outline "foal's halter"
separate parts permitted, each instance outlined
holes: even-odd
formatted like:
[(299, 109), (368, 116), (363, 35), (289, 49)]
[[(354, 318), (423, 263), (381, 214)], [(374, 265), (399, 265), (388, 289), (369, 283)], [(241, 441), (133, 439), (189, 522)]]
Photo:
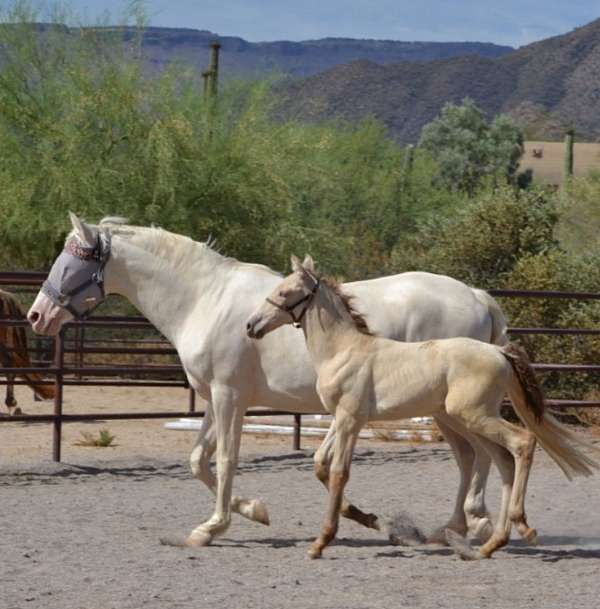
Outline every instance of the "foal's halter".
[[(311, 291), (295, 303), (293, 305), (285, 306), (279, 304), (273, 301), (269, 298), (266, 298), (266, 302), (289, 314), (293, 321), (292, 325), (296, 328), (301, 328), (301, 322), (307, 311), (320, 285), (320, 279), (310, 275), (310, 276), (315, 282)], [(297, 317), (294, 313), (294, 309), (306, 301), (306, 305)]]
[(110, 257), (111, 245), (111, 238), (110, 233), (99, 233), (95, 247), (89, 248), (83, 247), (75, 237), (66, 243), (63, 251), (56, 260), (46, 280), (42, 286), (43, 293), (55, 304), (67, 310), (78, 320), (84, 319), (105, 300), (104, 283), (104, 269)]

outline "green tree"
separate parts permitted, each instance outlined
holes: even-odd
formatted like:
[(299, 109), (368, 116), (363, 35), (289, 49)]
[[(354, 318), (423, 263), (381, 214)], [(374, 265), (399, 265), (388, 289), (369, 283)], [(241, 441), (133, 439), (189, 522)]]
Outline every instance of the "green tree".
[(489, 124), (484, 114), (469, 97), (459, 106), (449, 103), (444, 106), (440, 115), (430, 123), (424, 126), (421, 135), (420, 146), (429, 151), (438, 166), (438, 177), (443, 184), (452, 189), (461, 190), (472, 196), (485, 178), (490, 176), (495, 186), (498, 180), (513, 181), (523, 149), (523, 137), (521, 132), (507, 115), (499, 115)]

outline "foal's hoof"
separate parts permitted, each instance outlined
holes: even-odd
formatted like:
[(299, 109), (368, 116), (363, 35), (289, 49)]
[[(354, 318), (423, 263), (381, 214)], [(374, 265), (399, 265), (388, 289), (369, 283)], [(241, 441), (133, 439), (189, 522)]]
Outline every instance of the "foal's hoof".
[(537, 531), (533, 528), (527, 527), (527, 529), (523, 531), (519, 531), (523, 539), (527, 544), (532, 545), (537, 545), (538, 540), (537, 535)]
[(308, 551), (307, 554), (310, 559), (318, 559), (322, 557), (322, 552), (321, 548), (313, 546), (311, 546)]

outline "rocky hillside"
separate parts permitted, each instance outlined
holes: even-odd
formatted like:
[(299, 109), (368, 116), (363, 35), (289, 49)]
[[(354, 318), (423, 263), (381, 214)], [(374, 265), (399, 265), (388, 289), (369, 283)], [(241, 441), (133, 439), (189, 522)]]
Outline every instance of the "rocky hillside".
[(372, 61), (357, 61), (287, 84), (284, 111), (287, 115), (312, 120), (340, 117), (353, 121), (372, 114), (384, 121), (393, 136), (401, 142), (413, 142), (418, 139), (422, 126), (434, 118), (445, 102), (458, 103), (468, 95), (491, 116), (499, 112), (510, 112), (523, 124), (530, 139), (560, 137), (566, 127), (574, 127), (580, 135), (588, 139), (600, 138), (600, 19), (567, 34), (551, 38), (529, 45), (497, 58), (467, 56), (423, 62), (380, 65)]

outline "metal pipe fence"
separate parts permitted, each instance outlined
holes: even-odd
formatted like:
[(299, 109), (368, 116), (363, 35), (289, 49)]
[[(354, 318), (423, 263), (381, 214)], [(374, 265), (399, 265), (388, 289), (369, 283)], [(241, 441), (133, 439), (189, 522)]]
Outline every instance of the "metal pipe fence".
[[(39, 383), (54, 385), (55, 394), (53, 414), (29, 415), (16, 415), (0, 418), (0, 423), (13, 422), (30, 422), (53, 423), (53, 460), (61, 461), (62, 423), (103, 420), (129, 420), (203, 417), (205, 412), (196, 410), (195, 393), (188, 383), (180, 363), (132, 365), (127, 363), (110, 365), (86, 364), (85, 355), (108, 356), (161, 356), (176, 357), (177, 352), (164, 337), (148, 338), (106, 337), (94, 338), (85, 332), (87, 328), (124, 331), (131, 330), (156, 331), (151, 323), (142, 316), (106, 315), (93, 317), (87, 320), (69, 322), (55, 339), (45, 339), (51, 346), (30, 345), (30, 352), (38, 357), (51, 354), (51, 361), (34, 359), (30, 368), (0, 367), (0, 386), (8, 384), (8, 376), (35, 372), (44, 378)], [(189, 389), (188, 407), (186, 411), (90, 413), (72, 414), (63, 413), (64, 389), (69, 386), (124, 387), (173, 387)], [(552, 292), (534, 290), (489, 290), (493, 296), (504, 298), (555, 298), (581, 300), (600, 299), (600, 293)], [(32, 287), (40, 287), (46, 273), (0, 273), (0, 286), (7, 286), (30, 292)], [(576, 328), (508, 328), (511, 335), (543, 334), (550, 335), (600, 335), (600, 329)], [(538, 363), (533, 365), (538, 372), (600, 372), (600, 364), (582, 364)], [(557, 399), (549, 398), (546, 403), (555, 407), (600, 407), (600, 401)], [(300, 449), (301, 414), (294, 414), (294, 428), (293, 441), (294, 449)], [(251, 409), (247, 413), (252, 416), (288, 415), (292, 413), (267, 409)], [(28, 321), (21, 319), (0, 319), (0, 326), (29, 327)], [(23, 385), (31, 383), (15, 378), (12, 384)], [(72, 331), (75, 338), (67, 338)]]

